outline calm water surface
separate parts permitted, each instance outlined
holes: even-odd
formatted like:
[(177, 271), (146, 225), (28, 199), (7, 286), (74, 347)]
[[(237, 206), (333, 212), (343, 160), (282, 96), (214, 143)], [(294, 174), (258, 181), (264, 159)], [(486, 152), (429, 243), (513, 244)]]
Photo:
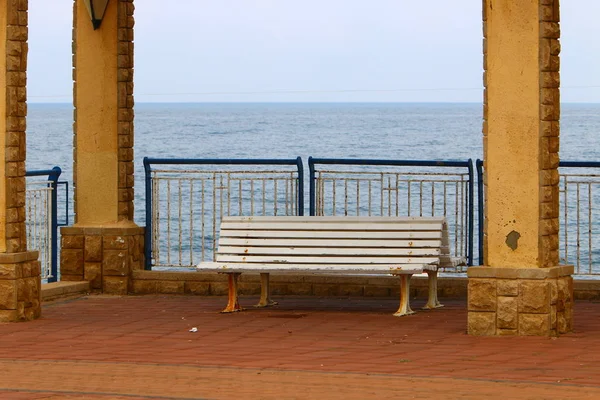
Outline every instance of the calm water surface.
[[(214, 158), (293, 158), (300, 156), (306, 160), (308, 156), (321, 157), (401, 159), (455, 159), (482, 158), (482, 106), (478, 104), (347, 103), (343, 104), (331, 103), (253, 103), (207, 104), (136, 104), (135, 125), (136, 222), (143, 224), (143, 157)], [(68, 104), (29, 104), (27, 169), (46, 169), (58, 164), (63, 170), (63, 180), (72, 181), (72, 106)], [(563, 106), (561, 125), (561, 160), (600, 160), (600, 104), (569, 104)]]

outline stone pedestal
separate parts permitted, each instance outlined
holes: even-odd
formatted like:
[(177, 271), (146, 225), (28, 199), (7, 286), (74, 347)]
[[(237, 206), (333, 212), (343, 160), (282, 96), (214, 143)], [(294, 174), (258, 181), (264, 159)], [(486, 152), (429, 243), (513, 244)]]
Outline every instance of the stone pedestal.
[(468, 269), (468, 333), (472, 335), (516, 335), (555, 336), (572, 331), (573, 322), (573, 280), (571, 276), (573, 272), (573, 266), (559, 266), (546, 268), (508, 268), (472, 267)]
[(110, 294), (124, 295), (132, 291), (133, 282), (131, 278), (132, 271), (144, 268), (144, 228), (138, 227), (114, 227), (100, 228), (78, 227), (65, 227), (60, 230), (62, 235), (61, 266), (61, 281), (89, 281), (92, 290)]
[(29, 251), (20, 253), (0, 254), (0, 322), (28, 321), (38, 318), (41, 314), (41, 269), (37, 251)]

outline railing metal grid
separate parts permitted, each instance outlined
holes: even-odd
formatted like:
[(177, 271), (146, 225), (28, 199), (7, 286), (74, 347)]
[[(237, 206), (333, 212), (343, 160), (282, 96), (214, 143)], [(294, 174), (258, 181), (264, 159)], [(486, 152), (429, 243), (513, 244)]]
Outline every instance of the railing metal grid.
[[(302, 159), (298, 159), (276, 160), (165, 159), (144, 159), (146, 178), (146, 244), (146, 268), (159, 267), (194, 267), (199, 261), (213, 261), (221, 217), (229, 215), (303, 215), (303, 178)], [(163, 167), (153, 169), (157, 164)]]
[(559, 176), (560, 209), (559, 220), (560, 230), (559, 241), (560, 245), (559, 250), (560, 262), (564, 264), (574, 264), (576, 275), (600, 275), (600, 249), (597, 245), (600, 234), (600, 229), (598, 215), (600, 211), (600, 162), (578, 162), (560, 161)]
[[(27, 182), (25, 210), (27, 243), (29, 249), (39, 251), (39, 259), (41, 266), (41, 277), (48, 282), (56, 282), (58, 278), (58, 231), (57, 188), (61, 170), (58, 166), (50, 170), (26, 171)], [(38, 179), (47, 176), (46, 180)]]
[(310, 179), (310, 205), (311, 215), (419, 216), (445, 216), (448, 220), (452, 254), (456, 257), (464, 257), (470, 266), (473, 258), (473, 198), (474, 180), (473, 165), (471, 161), (370, 160), (332, 159), (320, 159), (309, 157)]

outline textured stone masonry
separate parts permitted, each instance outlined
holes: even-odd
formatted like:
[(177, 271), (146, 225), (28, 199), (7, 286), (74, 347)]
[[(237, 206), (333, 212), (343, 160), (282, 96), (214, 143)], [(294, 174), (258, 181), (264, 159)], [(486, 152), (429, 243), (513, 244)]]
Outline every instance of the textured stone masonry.
[(0, 322), (9, 322), (33, 320), (41, 315), (41, 269), (37, 251), (5, 254), (0, 254)]
[(468, 332), (473, 335), (514, 335), (557, 336), (571, 331), (573, 318), (572, 312), (574, 296), (573, 292), (572, 265), (539, 269), (474, 267), (469, 269), (468, 298)]
[(66, 281), (88, 281), (92, 290), (110, 294), (117, 294), (122, 295), (133, 292), (133, 281), (131, 277), (133, 271), (144, 269), (144, 228), (137, 227), (131, 228), (87, 228), (67, 227), (61, 229), (62, 240), (61, 249), (61, 280)]
[(6, 33), (6, 52), (5, 56), (6, 92), (4, 98), (6, 105), (6, 130), (3, 134), (5, 139), (5, 170), (4, 183), (6, 203), (6, 223), (5, 227), (6, 249), (7, 253), (23, 252), (27, 250), (25, 224), (25, 193), (26, 123), (27, 106), (26, 101), (26, 79), (28, 44), (28, 2), (24, 0), (5, 2), (7, 20)]
[(117, 102), (118, 110), (118, 146), (119, 150), (118, 157), (119, 165), (118, 188), (118, 212), (119, 220), (128, 220), (133, 221), (134, 207), (134, 172), (133, 155), (134, 133), (134, 115), (133, 78), (134, 46), (133, 41), (134, 29), (134, 7), (133, 0), (119, 0), (118, 9), (118, 38), (119, 42), (118, 49), (118, 97)]
[(559, 4), (558, 0), (541, 0), (540, 5), (540, 68), (541, 78), (540, 99), (541, 139), (540, 158), (541, 162), (540, 189), (542, 194), (540, 210), (540, 237), (539, 256), (543, 267), (558, 265), (559, 261), (558, 249), (559, 211), (559, 180), (558, 175), (559, 153), (560, 83), (560, 61), (559, 57), (560, 47)]

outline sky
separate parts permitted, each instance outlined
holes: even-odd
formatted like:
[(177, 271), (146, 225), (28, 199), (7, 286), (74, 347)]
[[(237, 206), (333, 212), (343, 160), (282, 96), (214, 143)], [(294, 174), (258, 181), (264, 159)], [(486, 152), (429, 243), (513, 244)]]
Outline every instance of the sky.
[[(135, 102), (482, 102), (482, 43), (481, 0), (169, 0), (135, 0)], [(72, 84), (71, 60), (72, 0), (29, 0), (29, 38), (28, 97), (30, 102), (71, 102)], [(600, 25), (596, 22), (600, 11), (600, 0), (570, 0), (561, 2), (561, 73), (563, 102), (600, 102)]]

